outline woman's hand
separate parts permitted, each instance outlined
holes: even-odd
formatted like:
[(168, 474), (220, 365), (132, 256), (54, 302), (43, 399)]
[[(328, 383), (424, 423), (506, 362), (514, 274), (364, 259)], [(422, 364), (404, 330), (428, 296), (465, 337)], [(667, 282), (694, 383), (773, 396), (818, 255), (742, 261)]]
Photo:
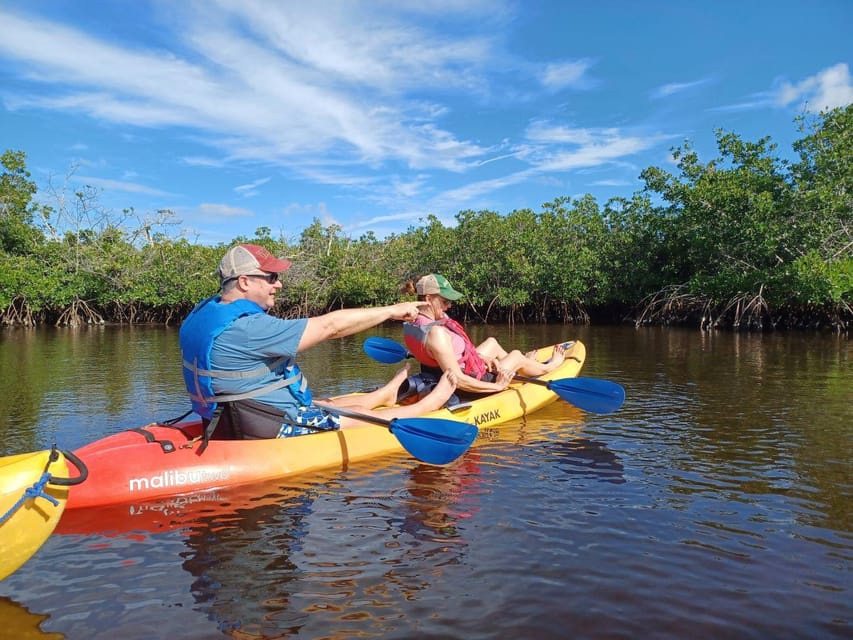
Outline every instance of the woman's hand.
[(497, 374), (499, 369), (499, 361), (497, 357), (488, 355), (485, 355), (478, 350), (478, 354), (486, 366), (488, 372)]
[(508, 387), (510, 383), (511, 383), (515, 373), (513, 371), (506, 369), (497, 369), (496, 374), (496, 378), (495, 382), (500, 388), (502, 390)]

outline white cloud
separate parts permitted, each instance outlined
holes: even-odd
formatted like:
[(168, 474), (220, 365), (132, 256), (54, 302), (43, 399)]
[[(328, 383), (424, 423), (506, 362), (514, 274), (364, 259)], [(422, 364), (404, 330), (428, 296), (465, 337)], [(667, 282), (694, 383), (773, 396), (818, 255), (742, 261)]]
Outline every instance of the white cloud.
[(480, 198), (508, 187), (552, 174), (623, 163), (625, 158), (649, 149), (672, 136), (658, 134), (642, 136), (628, 135), (616, 128), (575, 128), (539, 120), (531, 123), (526, 132), (527, 144), (519, 147), (518, 152), (512, 155), (528, 164), (527, 168), (494, 178), (474, 181), (457, 188), (444, 191), (430, 201), (430, 209), (435, 210), (451, 210), (470, 207)]
[[(16, 72), (13, 88), (4, 88), (4, 99), (11, 109), (40, 109), (87, 117), (109, 127), (118, 135), (163, 130), (171, 140), (192, 141), (173, 157), (188, 166), (221, 169), (237, 164), (257, 171), (232, 190), (240, 196), (254, 196), (271, 178), (262, 176), (284, 165), (289, 181), (342, 188), (363, 201), (392, 210), (390, 215), (367, 213), (362, 217), (381, 223), (478, 206), (491, 194), (529, 180), (565, 182), (567, 171), (612, 165), (662, 140), (662, 136), (635, 135), (616, 128), (572, 127), (537, 117), (520, 135), (516, 122), (524, 122), (500, 100), (536, 105), (534, 114), (565, 112), (573, 106), (551, 104), (553, 96), (536, 104), (543, 92), (591, 87), (593, 59), (564, 59), (532, 68), (505, 50), (507, 29), (491, 28), (520, 6), (488, 0), (426, 0), (414, 4), (387, 0), (335, 3), (333, 11), (321, 0), (312, 3), (208, 0), (170, 5), (161, 40), (170, 51), (110, 38), (0, 8), (4, 37), (0, 41), (0, 63), (9, 62)], [(206, 202), (187, 214), (223, 219), (256, 215), (250, 209)], [(307, 207), (283, 211), (290, 221), (315, 215), (334, 221), (328, 211)], [(670, 96), (702, 81), (664, 86), (657, 90)], [(489, 118), (469, 138), (460, 122)], [(487, 137), (504, 124), (504, 116), (515, 118), (497, 143)], [(450, 173), (453, 188), (438, 192)], [(529, 94), (531, 75), (542, 87)], [(506, 78), (518, 81), (507, 90)]]
[(91, 176), (75, 176), (74, 181), (108, 190), (119, 191), (149, 195), (156, 196), (167, 196), (174, 195), (165, 191), (132, 182), (108, 179)]
[(595, 186), (618, 187), (628, 187), (633, 185), (634, 183), (624, 180), (607, 179), (603, 180), (597, 181), (590, 183)]
[(635, 154), (648, 149), (662, 139), (654, 136), (645, 138), (631, 136), (609, 139), (583, 146), (577, 149), (560, 150), (549, 152), (537, 168), (540, 172), (561, 172), (587, 167), (592, 167), (615, 161), (621, 158)]
[(587, 59), (568, 61), (548, 64), (541, 72), (539, 77), (542, 84), (547, 88), (553, 90), (557, 90), (569, 87), (580, 88), (586, 86), (589, 82), (585, 76), (588, 69), (592, 66), (593, 62)]
[[(432, 30), (405, 21), (404, 10), (390, 11), (390, 5), (341, 4), (328, 13), (301, 3), (267, 3), (250, 0), (242, 3), (188, 4), (175, 13), (173, 53), (120, 46), (69, 27), (0, 10), (5, 35), (0, 41), (0, 56), (14, 61), (34, 89), (4, 95), (9, 109), (33, 108), (84, 114), (101, 121), (155, 128), (178, 127), (205, 133), (207, 143), (233, 160), (283, 162), (313, 157), (331, 163), (368, 163), (401, 162), (411, 167), (459, 171), (485, 151), (476, 143), (459, 138), (436, 122), (447, 106), (424, 102), (421, 92), (428, 87), (465, 92), (479, 89), (493, 44), (485, 36), (447, 36), (437, 27)], [(449, 7), (461, 19), (467, 17), (461, 3), (437, 3), (436, 12)], [(473, 8), (480, 20), (487, 19), (485, 4)]]
[(656, 88), (651, 91), (650, 96), (653, 99), (659, 99), (679, 93), (681, 93), (708, 83), (710, 79), (706, 78), (689, 82), (684, 82), (680, 83), (676, 82), (666, 84)]
[(198, 212), (204, 217), (226, 217), (224, 218), (239, 217), (254, 216), (254, 212), (244, 208), (230, 206), (225, 204), (207, 203), (202, 203), (197, 208)]
[(819, 72), (795, 84), (784, 82), (779, 88), (775, 96), (777, 104), (784, 106), (797, 102), (810, 111), (816, 112), (845, 106), (853, 102), (853, 85), (847, 63), (838, 63)]
[(182, 162), (188, 166), (192, 166), (212, 168), (222, 168), (226, 166), (226, 162), (219, 158), (214, 158), (198, 156), (187, 156), (182, 158)]
[[(195, 16), (193, 41), (210, 55), (217, 44), (210, 41), (211, 28), (226, 21), (245, 23), (256, 37), (298, 67), (306, 70), (313, 81), (322, 77), (327, 85), (346, 83), (396, 93), (402, 88), (414, 86), (463, 86), (480, 83), (470, 73), (490, 57), (492, 42), (484, 36), (455, 37), (406, 18), (407, 9), (393, 3), (335, 3), (334, 10), (318, 10), (316, 3), (245, 1), (237, 3), (218, 3), (223, 14), (206, 21), (203, 12)], [(444, 15), (454, 20), (488, 19), (487, 4), (440, 2), (422, 6), (423, 14)], [(220, 34), (233, 44), (236, 30), (222, 29)]]
[(414, 222), (425, 214), (419, 212), (404, 212), (400, 213), (376, 216), (363, 220), (354, 222), (343, 229), (348, 232), (365, 229), (372, 230), (378, 225), (390, 222), (410, 221)]
[(619, 133), (617, 128), (578, 128), (555, 124), (542, 120), (536, 120), (529, 125), (526, 132), (526, 138), (531, 141), (537, 143), (553, 144), (558, 143), (563, 144), (586, 145), (593, 144), (603, 139), (612, 139), (618, 137)]
[(536, 172), (528, 169), (496, 178), (471, 182), (461, 187), (445, 191), (432, 201), (432, 208), (439, 210), (452, 210), (469, 207), (473, 201), (487, 193), (491, 193), (512, 185), (518, 184), (532, 177)]
[(260, 178), (250, 183), (234, 187), (234, 191), (243, 196), (244, 197), (251, 197), (257, 195), (259, 192), (258, 188), (270, 181), (271, 177), (263, 177), (265, 178)]

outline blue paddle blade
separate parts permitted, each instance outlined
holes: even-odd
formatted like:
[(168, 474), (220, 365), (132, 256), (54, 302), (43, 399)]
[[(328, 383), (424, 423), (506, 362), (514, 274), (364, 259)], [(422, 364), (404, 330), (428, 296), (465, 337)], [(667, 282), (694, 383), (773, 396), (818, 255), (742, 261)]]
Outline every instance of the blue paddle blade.
[(392, 340), (379, 337), (371, 337), (366, 339), (363, 348), (366, 354), (375, 360), (382, 363), (391, 364), (399, 362), (410, 356), (407, 350), (400, 344)]
[(416, 458), (424, 462), (438, 465), (445, 464), (455, 459), (465, 452), (477, 436), (479, 430), (475, 425), (453, 420), (419, 417), (386, 419), (345, 408), (325, 404), (317, 403), (318, 406), (332, 413), (353, 418), (357, 420), (386, 427), (398, 440), (403, 448)]
[(625, 401), (625, 391), (622, 386), (611, 381), (591, 378), (577, 377), (548, 381), (545, 386), (566, 401), (581, 409), (592, 413), (603, 414), (610, 413), (619, 409)]
[(390, 429), (404, 448), (415, 458), (431, 464), (440, 465), (446, 464), (456, 459), (468, 449), (478, 434), (478, 428), (474, 425), (457, 421), (434, 418), (391, 419)]

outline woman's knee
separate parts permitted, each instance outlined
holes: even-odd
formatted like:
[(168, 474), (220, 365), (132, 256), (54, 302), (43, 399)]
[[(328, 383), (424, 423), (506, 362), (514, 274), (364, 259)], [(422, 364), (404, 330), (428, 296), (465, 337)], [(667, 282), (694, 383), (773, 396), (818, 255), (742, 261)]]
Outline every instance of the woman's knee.
[(504, 357), (500, 359), (501, 368), (516, 370), (525, 363), (526, 357), (517, 349), (510, 352)]
[(495, 337), (490, 336), (483, 341), (479, 346), (479, 348), (486, 349), (493, 349), (496, 347), (500, 347)]

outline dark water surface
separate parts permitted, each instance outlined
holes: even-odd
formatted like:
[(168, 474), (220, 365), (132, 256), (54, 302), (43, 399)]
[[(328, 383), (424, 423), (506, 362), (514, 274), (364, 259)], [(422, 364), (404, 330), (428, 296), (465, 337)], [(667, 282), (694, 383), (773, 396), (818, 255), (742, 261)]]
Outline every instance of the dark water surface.
[[(24, 567), (0, 584), (0, 638), (322, 638), (851, 638), (853, 631), (853, 371), (849, 341), (827, 334), (744, 335), (661, 329), (537, 327), (491, 328), (505, 342), (524, 349), (567, 338), (583, 339), (589, 352), (583, 375), (618, 381), (629, 395), (621, 412), (605, 416), (588, 415), (562, 402), (484, 436), (462, 459), (444, 468), (430, 467), (401, 455), (294, 479), (70, 517)], [(159, 328), (99, 328), (79, 331), (7, 331), (0, 333), (0, 456), (46, 448), (53, 442), (69, 450), (112, 432), (181, 414), (187, 405), (181, 392), (176, 330)], [(395, 368), (371, 362), (360, 350), (366, 335), (400, 336), (393, 327), (314, 348), (302, 361), (315, 390), (335, 394), (381, 383)]]

